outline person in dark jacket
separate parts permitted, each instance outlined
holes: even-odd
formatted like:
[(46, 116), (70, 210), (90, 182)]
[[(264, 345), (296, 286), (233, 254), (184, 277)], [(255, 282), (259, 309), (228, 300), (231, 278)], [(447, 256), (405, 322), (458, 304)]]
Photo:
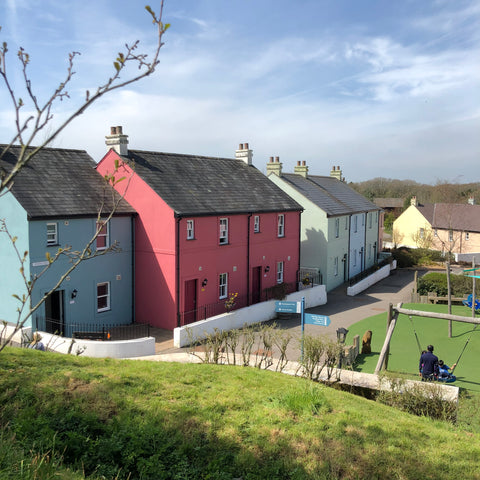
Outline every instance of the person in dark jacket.
[(421, 355), (419, 363), (419, 370), (422, 377), (422, 381), (428, 381), (435, 380), (438, 375), (438, 357), (433, 354), (434, 347), (432, 345), (428, 345), (426, 352)]

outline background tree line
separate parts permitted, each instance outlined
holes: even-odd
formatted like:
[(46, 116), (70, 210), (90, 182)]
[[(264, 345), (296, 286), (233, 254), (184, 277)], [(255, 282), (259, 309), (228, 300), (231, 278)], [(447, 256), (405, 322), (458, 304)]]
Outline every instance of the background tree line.
[(413, 180), (401, 180), (378, 177), (373, 179), (362, 182), (350, 182), (349, 185), (371, 201), (375, 198), (402, 198), (404, 201), (404, 209), (410, 204), (410, 198), (415, 195), (420, 203), (467, 203), (470, 196), (473, 196), (479, 203), (480, 199), (480, 182), (468, 183), (462, 184), (457, 182), (439, 181), (432, 185), (419, 183)]

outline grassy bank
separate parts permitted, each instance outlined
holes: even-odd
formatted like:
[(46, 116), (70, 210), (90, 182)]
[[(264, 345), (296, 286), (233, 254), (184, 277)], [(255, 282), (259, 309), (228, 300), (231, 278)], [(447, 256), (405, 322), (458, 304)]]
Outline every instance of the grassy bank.
[[(450, 424), (412, 416), (383, 405), (298, 378), (249, 368), (208, 365), (161, 364), (143, 361), (122, 361), (65, 356), (27, 350), (7, 349), (0, 357), (0, 416), (2, 440), (0, 450), (0, 478), (91, 478), (214, 479), (368, 479), (401, 478), (471, 479), (480, 478), (480, 435), (465, 432)], [(44, 476), (28, 476), (31, 463), (44, 465)]]

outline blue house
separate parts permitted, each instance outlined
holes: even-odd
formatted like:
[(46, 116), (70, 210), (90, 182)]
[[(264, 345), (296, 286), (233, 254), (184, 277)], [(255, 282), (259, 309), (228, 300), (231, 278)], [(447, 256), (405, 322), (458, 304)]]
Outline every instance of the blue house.
[[(96, 163), (85, 151), (66, 149), (44, 148), (17, 175), (11, 188), (0, 197), (0, 279), (0, 320), (15, 324), (24, 319), (29, 309), (37, 305), (71, 266), (71, 257), (67, 252), (82, 251), (98, 229), (100, 233), (89, 249), (97, 255), (80, 263), (77, 268), (65, 276), (60, 285), (34, 312), (25, 324), (39, 330), (71, 336), (76, 330), (97, 329), (104, 325), (125, 325), (133, 322), (133, 238), (135, 210), (113, 190), (95, 169)], [(12, 170), (21, 148), (13, 146), (0, 159), (0, 172)], [(20, 270), (22, 266), (19, 259), (25, 255), (23, 270), (26, 279), (32, 282), (31, 295), (28, 299), (28, 289)], [(109, 223), (103, 223), (102, 219), (108, 216), (115, 202), (119, 202)], [(67, 250), (55, 262), (50, 263), (49, 258), (54, 258), (60, 248)], [(17, 311), (21, 306), (19, 299), (27, 295), (27, 303), (21, 312)], [(6, 230), (11, 237), (16, 237), (16, 251)], [(6, 145), (0, 145), (0, 152), (5, 149)]]

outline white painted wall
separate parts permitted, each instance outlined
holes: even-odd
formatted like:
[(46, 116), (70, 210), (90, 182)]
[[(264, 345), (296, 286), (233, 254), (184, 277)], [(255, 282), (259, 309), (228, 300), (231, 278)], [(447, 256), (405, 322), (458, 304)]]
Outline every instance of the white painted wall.
[(397, 262), (393, 259), (392, 265), (388, 264), (361, 281), (351, 287), (347, 287), (347, 295), (354, 296), (360, 293), (381, 280), (389, 276), (391, 270), (396, 269)]
[[(191, 341), (198, 341), (213, 333), (215, 329), (222, 330), (229, 330), (242, 328), (244, 326), (271, 320), (276, 318), (275, 305), (276, 300), (271, 300), (226, 313), (181, 327), (174, 328), (174, 347), (179, 348), (183, 347), (191, 343)], [(285, 301), (301, 301), (302, 297), (305, 297), (305, 307), (308, 308), (328, 303), (325, 285), (320, 285), (287, 295)]]

